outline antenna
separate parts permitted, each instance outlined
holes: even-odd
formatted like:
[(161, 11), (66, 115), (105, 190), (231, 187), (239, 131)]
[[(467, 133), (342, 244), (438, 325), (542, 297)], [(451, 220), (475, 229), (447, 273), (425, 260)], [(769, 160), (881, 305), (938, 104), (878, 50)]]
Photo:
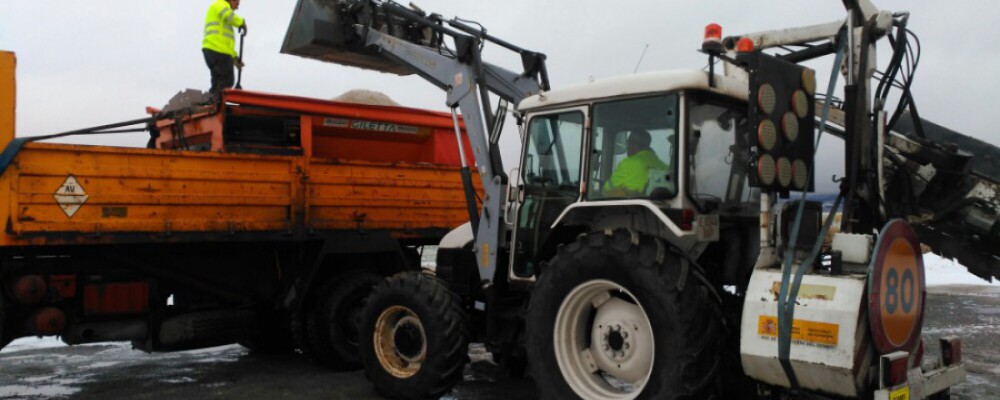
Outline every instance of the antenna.
[(649, 45), (650, 44), (646, 43), (644, 48), (636, 65), (632, 73), (636, 73), (641, 64), (648, 49)]

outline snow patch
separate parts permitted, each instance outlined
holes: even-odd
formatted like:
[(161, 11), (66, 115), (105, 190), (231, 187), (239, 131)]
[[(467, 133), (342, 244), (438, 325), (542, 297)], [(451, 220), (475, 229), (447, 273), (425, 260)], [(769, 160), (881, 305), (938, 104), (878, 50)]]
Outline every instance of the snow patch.
[(104, 368), (114, 366), (119, 364), (119, 362), (113, 362), (107, 361), (109, 362), (97, 362), (89, 364), (87, 367), (92, 369), (95, 368)]
[(7, 385), (0, 388), (0, 398), (14, 397), (19, 398), (34, 397), (47, 398), (71, 396), (82, 389), (58, 385), (48, 385), (37, 387), (18, 385)]
[(173, 384), (192, 383), (196, 382), (196, 380), (190, 377), (179, 377), (181, 378), (177, 378), (161, 379), (160, 382), (162, 383)]
[(924, 260), (927, 286), (969, 285), (976, 286), (993, 286), (1000, 287), (1000, 281), (995, 280), (991, 283), (984, 280), (974, 275), (968, 271), (966, 267), (953, 260), (945, 259), (932, 253), (928, 253), (924, 255)]
[(51, 348), (66, 347), (66, 344), (56, 337), (27, 337), (15, 340), (2, 349), (0, 353), (10, 353), (27, 350)]

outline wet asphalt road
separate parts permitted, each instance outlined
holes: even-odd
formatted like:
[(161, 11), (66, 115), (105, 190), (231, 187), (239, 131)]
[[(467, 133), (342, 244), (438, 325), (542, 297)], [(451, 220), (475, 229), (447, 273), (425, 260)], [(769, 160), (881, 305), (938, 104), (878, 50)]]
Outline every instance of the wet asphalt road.
[[(290, 399), (359, 400), (379, 398), (361, 372), (338, 373), (326, 371), (295, 356), (260, 356), (249, 353), (238, 345), (169, 354), (147, 354), (132, 350), (127, 343), (16, 351), (0, 354), (0, 399), (235, 399)], [(969, 376), (967, 382), (953, 390), (954, 399), (996, 399), (1000, 390), (1000, 288), (952, 288), (937, 288), (929, 295), (925, 331), (927, 354), (937, 354), (936, 337), (954, 334), (961, 335)], [(466, 379), (445, 399), (535, 399), (533, 383), (527, 379), (495, 378), (487, 363), (476, 363), (466, 369)], [(478, 351), (473, 348), (473, 358), (477, 358)]]

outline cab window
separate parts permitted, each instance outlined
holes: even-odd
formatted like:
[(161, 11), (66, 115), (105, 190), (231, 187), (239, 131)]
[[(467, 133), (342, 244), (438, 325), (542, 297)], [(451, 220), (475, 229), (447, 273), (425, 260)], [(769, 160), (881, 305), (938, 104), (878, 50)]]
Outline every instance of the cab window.
[(676, 173), (676, 148), (678, 120), (678, 94), (669, 94), (658, 96), (605, 102), (594, 104), (593, 128), (591, 134), (592, 149), (589, 153), (589, 174), (587, 198), (592, 200), (642, 198), (661, 200), (675, 197), (677, 192)]

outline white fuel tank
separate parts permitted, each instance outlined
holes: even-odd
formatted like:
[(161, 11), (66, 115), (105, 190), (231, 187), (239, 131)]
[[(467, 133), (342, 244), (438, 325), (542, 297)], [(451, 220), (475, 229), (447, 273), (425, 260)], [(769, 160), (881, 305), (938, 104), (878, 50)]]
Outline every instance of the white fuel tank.
[[(790, 359), (792, 367), (802, 388), (847, 397), (857, 397), (873, 357), (869, 340), (869, 326), (864, 299), (866, 275), (827, 276), (804, 275), (799, 292), (793, 325)], [(741, 354), (743, 367), (748, 375), (760, 381), (782, 387), (790, 387), (789, 382), (778, 360), (778, 299), (782, 275), (779, 269), (759, 269), (754, 271), (747, 293), (741, 326)]]

